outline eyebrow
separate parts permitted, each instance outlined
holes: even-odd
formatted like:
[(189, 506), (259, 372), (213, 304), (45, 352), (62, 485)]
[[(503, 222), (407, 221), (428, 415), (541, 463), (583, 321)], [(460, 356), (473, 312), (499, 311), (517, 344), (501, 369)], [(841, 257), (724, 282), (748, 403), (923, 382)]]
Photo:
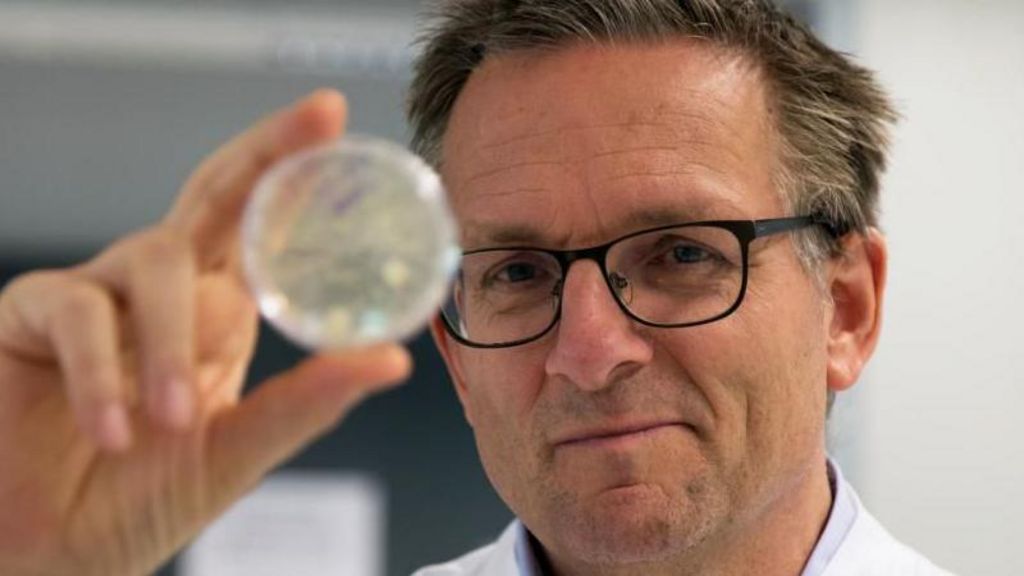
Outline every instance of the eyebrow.
[(497, 245), (542, 245), (551, 239), (545, 239), (543, 234), (537, 229), (529, 225), (521, 224), (513, 225), (509, 224), (501, 227), (488, 230), (485, 236), (485, 243)]
[(628, 214), (623, 223), (624, 234), (639, 229), (681, 223), (730, 218), (736, 216), (732, 214), (722, 215), (720, 210), (716, 210), (704, 203), (691, 206), (681, 207), (660, 207), (635, 211)]
[[(692, 222), (729, 219), (748, 219), (732, 202), (721, 200), (711, 203), (703, 201), (686, 206), (666, 206), (642, 209), (629, 212), (625, 217), (615, 223), (615, 238), (648, 228)], [(565, 238), (553, 238), (530, 224), (504, 224), (490, 228), (481, 236), (483, 240), (478, 247), (473, 248), (508, 246), (564, 247)]]

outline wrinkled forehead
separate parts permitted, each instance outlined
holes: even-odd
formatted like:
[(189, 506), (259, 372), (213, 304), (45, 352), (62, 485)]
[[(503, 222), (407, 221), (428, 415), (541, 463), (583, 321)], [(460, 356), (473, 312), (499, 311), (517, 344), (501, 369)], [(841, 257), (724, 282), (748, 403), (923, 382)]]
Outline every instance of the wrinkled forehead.
[(659, 225), (665, 221), (750, 217), (771, 207), (760, 206), (772, 192), (774, 142), (761, 79), (744, 59), (706, 44), (689, 41), (676, 44), (621, 46), (586, 45), (545, 52), (519, 53), (489, 58), (471, 77), (454, 107), (444, 140), (442, 174), (467, 247), (531, 240), (553, 246), (594, 243), (644, 225)]

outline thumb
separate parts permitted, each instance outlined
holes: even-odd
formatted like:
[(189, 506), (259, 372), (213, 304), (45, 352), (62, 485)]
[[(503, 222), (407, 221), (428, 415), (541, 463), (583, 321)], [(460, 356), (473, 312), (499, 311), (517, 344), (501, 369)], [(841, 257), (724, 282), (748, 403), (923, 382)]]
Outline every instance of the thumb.
[(213, 503), (217, 507), (226, 505), (248, 489), (273, 468), (337, 424), (347, 412), (368, 395), (385, 389), (408, 377), (411, 370), (411, 360), (407, 351), (398, 345), (386, 344), (367, 349), (319, 356), (308, 359), (296, 367), (261, 384), (238, 405), (213, 421), (209, 430), (206, 468), (210, 473), (209, 494), (223, 497), (226, 501)]

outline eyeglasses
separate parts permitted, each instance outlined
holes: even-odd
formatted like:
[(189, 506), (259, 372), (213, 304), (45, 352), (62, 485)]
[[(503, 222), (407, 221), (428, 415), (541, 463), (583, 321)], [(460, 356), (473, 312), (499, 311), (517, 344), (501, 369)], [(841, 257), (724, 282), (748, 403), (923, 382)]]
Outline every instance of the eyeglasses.
[(458, 342), (476, 348), (501, 348), (529, 343), (548, 333), (560, 320), (563, 283), (572, 263), (584, 259), (596, 261), (615, 300), (626, 315), (644, 325), (666, 328), (680, 328), (710, 323), (730, 315), (740, 306), (747, 288), (749, 244), (755, 239), (823, 224), (834, 236), (837, 232), (816, 216), (802, 216), (777, 219), (705, 221), (662, 226), (635, 232), (602, 245), (580, 250), (549, 250), (530, 247), (488, 248), (464, 252), (457, 278), (441, 313), (447, 332)]

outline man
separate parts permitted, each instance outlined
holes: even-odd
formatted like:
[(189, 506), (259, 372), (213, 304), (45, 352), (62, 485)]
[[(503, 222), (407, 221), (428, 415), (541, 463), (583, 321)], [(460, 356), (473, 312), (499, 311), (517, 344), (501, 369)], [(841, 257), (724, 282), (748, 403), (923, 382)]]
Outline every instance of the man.
[[(416, 148), (440, 169), (462, 231), (465, 254), (453, 295), (431, 328), (474, 432), (487, 476), (519, 519), (494, 544), (447, 564), (424, 569), (422, 575), (945, 574), (887, 534), (862, 507), (824, 451), (824, 427), (831, 394), (853, 386), (877, 341), (886, 265), (886, 243), (874, 227), (890, 106), (868, 73), (828, 49), (765, 1), (580, 0), (575, 2), (474, 0), (448, 4), (418, 66), (410, 105)], [(201, 164), (164, 222), (117, 243), (90, 262), (65, 270), (38, 272), (13, 282), (0, 297), (0, 498), (0, 574), (140, 574), (153, 569), (277, 463), (332, 426), (361, 397), (407, 375), (409, 358), (397, 346), (315, 357), (239, 399), (240, 379), (252, 353), (256, 314), (239, 281), (236, 236), (239, 211), (255, 178), (277, 157), (341, 134), (345, 104), (335, 93), (321, 92), (257, 125)]]

